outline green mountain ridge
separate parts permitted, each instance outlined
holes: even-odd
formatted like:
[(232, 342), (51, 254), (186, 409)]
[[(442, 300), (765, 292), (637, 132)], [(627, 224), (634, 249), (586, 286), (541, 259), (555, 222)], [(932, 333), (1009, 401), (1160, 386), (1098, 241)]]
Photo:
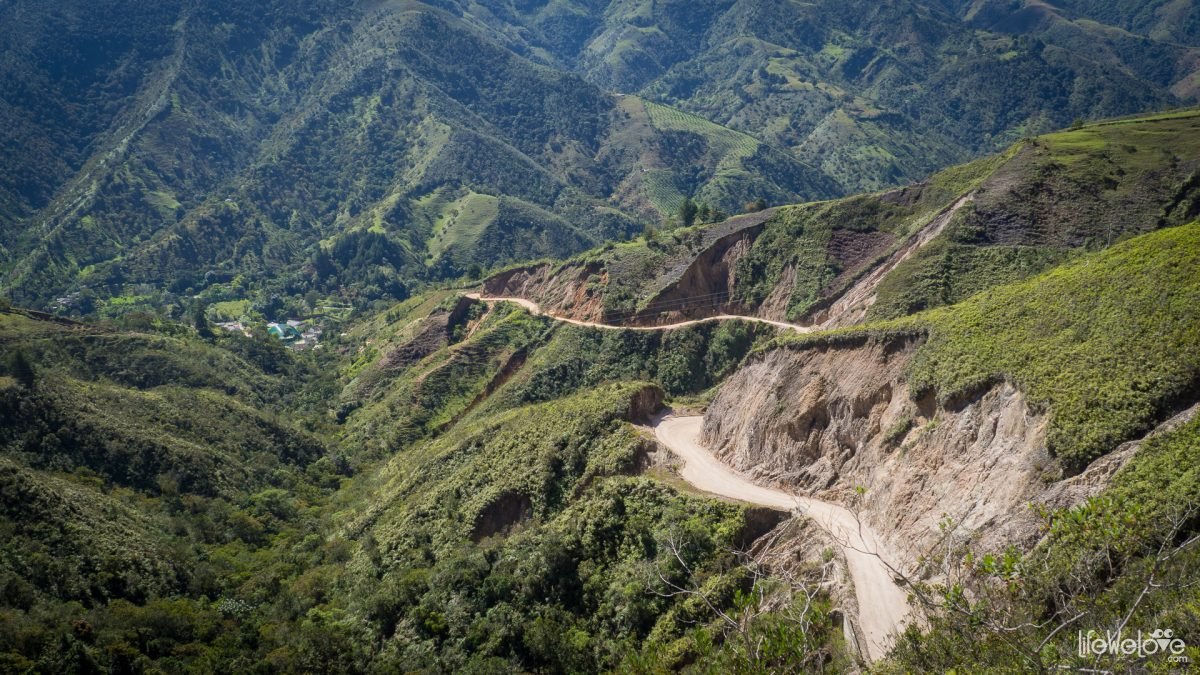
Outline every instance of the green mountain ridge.
[(1194, 97), (1198, 13), (1187, 3), (1147, 3), (985, 2), (840, 3), (711, 2), (694, 11), (694, 3), (621, 3), (611, 6), (564, 2), (538, 3), (536, 11), (497, 13), (504, 21), (521, 23), (532, 32), (534, 45), (603, 86), (637, 92), (757, 136), (819, 168), (853, 193), (918, 178), (984, 151), (994, 151), (1023, 135), (1065, 126), (1075, 119), (1121, 114), (1117, 107), (1131, 104), (1126, 113)]
[[(289, 27), (291, 12), (276, 8), (238, 24), (241, 35), (231, 37), (219, 16), (180, 9), (175, 40), (158, 69), (150, 70), (130, 105), (110, 118), (80, 170), (56, 192), (30, 195), (28, 206), (10, 215), (5, 227), (9, 266), (5, 284), (24, 302), (48, 303), (51, 294), (87, 287), (103, 297), (143, 283), (175, 293), (202, 289), (205, 273), (247, 273), (259, 288), (336, 287), (305, 276), (302, 266), (314, 253), (316, 242), (369, 230), (385, 235), (394, 252), (359, 264), (341, 284), (367, 286), (367, 300), (380, 298), (384, 288), (425, 276), (458, 275), (469, 263), (566, 253), (641, 230), (635, 217), (663, 218), (679, 191), (696, 192), (706, 186), (726, 209), (742, 202), (742, 189), (780, 200), (831, 193), (832, 184), (791, 158), (772, 158), (783, 170), (726, 185), (724, 174), (756, 159), (755, 153), (732, 157), (722, 146), (706, 150), (706, 135), (721, 132), (716, 126), (688, 135), (699, 154), (681, 155), (634, 101), (627, 106), (577, 78), (524, 61), (460, 19), (425, 6), (401, 4), (341, 11), (302, 34)], [(422, 208), (422, 202), (465, 189), (528, 202), (546, 213), (523, 211), (491, 224), (495, 238), (425, 263), (436, 221), (448, 214)], [(216, 67), (227, 73), (220, 96), (224, 109), (213, 109), (208, 71)], [(648, 156), (656, 163), (658, 185), (648, 188), (634, 165)], [(631, 113), (643, 123), (630, 130)], [(32, 171), (67, 177), (61, 170)]]
[(870, 294), (876, 299), (861, 311), (870, 319), (896, 318), (927, 308), (958, 302), (990, 286), (1031, 276), (1067, 260), (1082, 251), (1100, 249), (1139, 233), (1190, 221), (1200, 214), (1197, 177), (1200, 130), (1200, 113), (1192, 109), (1164, 115), (1098, 123), (1022, 141), (1000, 154), (940, 172), (920, 183), (895, 190), (807, 204), (785, 206), (719, 223), (708, 223), (593, 250), (570, 259), (500, 272), (483, 282), (496, 295), (524, 295), (558, 311), (570, 312), (572, 303), (594, 309), (594, 317), (615, 323), (656, 324), (719, 313), (750, 314), (806, 324), (822, 324), (833, 305), (880, 264), (897, 255), (941, 221), (939, 235), (903, 257)]

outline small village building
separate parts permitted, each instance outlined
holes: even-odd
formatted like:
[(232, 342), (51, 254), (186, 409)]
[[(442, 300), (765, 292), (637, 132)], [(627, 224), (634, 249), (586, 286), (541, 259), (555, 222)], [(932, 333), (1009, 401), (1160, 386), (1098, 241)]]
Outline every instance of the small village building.
[(291, 341), (300, 339), (302, 337), (300, 332), (297, 328), (286, 323), (281, 324), (273, 322), (268, 324), (268, 333), (277, 338), (284, 341)]

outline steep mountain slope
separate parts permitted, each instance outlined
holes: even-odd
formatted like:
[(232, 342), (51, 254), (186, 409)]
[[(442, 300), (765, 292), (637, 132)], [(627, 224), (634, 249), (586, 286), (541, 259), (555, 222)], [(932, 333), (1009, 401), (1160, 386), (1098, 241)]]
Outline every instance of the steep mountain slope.
[(1161, 108), (1194, 98), (1197, 57), (1189, 9), (1168, 2), (1147, 13), (1125, 4), (1109, 11), (1095, 4), (891, 3), (659, 2), (481, 4), (464, 2), (267, 3), (252, 11), (227, 2), (144, 6), (122, 0), (48, 6), (21, 0), (5, 5), (2, 18), (0, 188), (0, 286), (23, 304), (87, 314), (117, 296), (168, 305), (177, 295), (266, 303), (315, 293), (358, 305), (406, 295), (411, 287), (521, 259), (566, 255), (671, 220), (686, 196), (730, 214), (753, 202), (790, 203), (892, 185), (1070, 120)]
[[(233, 337), (201, 341), (187, 328), (130, 317), (123, 326), (77, 324), (5, 307), (0, 313), (0, 342), (5, 358), (0, 379), (0, 586), (0, 669), (70, 671), (104, 668), (144, 671), (152, 658), (171, 658), (163, 644), (182, 645), (213, 640), (218, 633), (234, 635), (252, 600), (244, 575), (264, 572), (260, 561), (276, 545), (311, 535), (319, 526), (319, 509), (339, 485), (346, 461), (324, 435), (319, 415), (304, 399), (304, 392), (320, 395), (323, 386), (312, 364), (301, 362), (272, 342)], [(247, 593), (237, 602), (216, 602), (237, 587)]]
[[(778, 348), (761, 349), (722, 387), (705, 414), (704, 441), (733, 466), (769, 484), (852, 505), (873, 531), (886, 533), (896, 567), (930, 582), (910, 586), (918, 595), (917, 609), (936, 617), (939, 628), (931, 638), (913, 630), (902, 670), (927, 657), (975, 670), (1018, 658), (1025, 668), (1088, 663), (1087, 654), (1077, 654), (1075, 635), (1052, 632), (1071, 616), (1086, 630), (1144, 629), (1165, 621), (1188, 644), (1200, 637), (1188, 617), (1196, 571), (1187, 572), (1190, 539), (1195, 533), (1195, 471), (1182, 465), (1157, 479), (1172, 488), (1153, 498), (1148, 466), (1168, 461), (1156, 453), (1191, 452), (1195, 442), (1200, 380), (1197, 316), (1200, 222), (1144, 234), (1099, 253), (1084, 255), (1045, 274), (983, 292), (963, 302), (894, 322), (801, 338), (781, 336)], [(1124, 512), (1135, 525), (1099, 532), (1083, 518), (1120, 518)], [(936, 645), (941, 640), (988, 645), (987, 652), (967, 649), (952, 657)], [(1136, 589), (1161, 575), (1155, 599), (1142, 608)], [(1088, 553), (1108, 545), (1120, 550), (1109, 560)], [(986, 586), (1006, 577), (1016, 583), (1008, 588)]]
[[(1158, 466), (1194, 446), (1197, 382), (1196, 252), (1200, 251), (1200, 223), (1194, 222), (1141, 235), (1022, 282), (995, 287), (964, 302), (892, 322), (805, 336), (780, 335), (741, 360), (707, 407), (705, 441), (751, 478), (846, 505), (904, 555), (887, 560), (918, 596), (917, 609), (937, 625), (934, 634), (906, 633), (898, 659), (880, 667), (912, 668), (926, 660), (967, 667), (1021, 660), (1031, 667), (1073, 661), (1074, 636), (1049, 633), (1068, 609), (1107, 629), (1127, 615), (1148, 626), (1166, 611), (1185, 642), (1196, 638), (1187, 617), (1192, 554), (1185, 547), (1159, 563), (1175, 584), (1153, 591), (1157, 605), (1139, 611), (1136, 589), (1157, 551), (1194, 534), (1194, 474), (1183, 467), (1163, 476), (1173, 497), (1156, 505), (1139, 453)], [(410, 457), (397, 458), (385, 473), (387, 501), (363, 519), (398, 533), (409, 532), (416, 517), (430, 518), (430, 545), (535, 520), (561, 493), (529, 488), (529, 472), (538, 473), (543, 449), (510, 466), (516, 448), (541, 448), (547, 418), (575, 425), (582, 394), (605, 395), (604, 380), (645, 377), (649, 363), (659, 363), (658, 375), (715, 368), (695, 327), (656, 334), (562, 327), (544, 346), (534, 345), (530, 356), (458, 427)], [(1138, 529), (1079, 530), (1088, 512), (1119, 519), (1121, 503), (1161, 514)], [(568, 433), (560, 442), (575, 460), (557, 472), (568, 480), (593, 470), (596, 450), (577, 453)], [(1001, 574), (1030, 584), (990, 590), (986, 600), (956, 594), (954, 581), (980, 585), (980, 595)], [(453, 474), (473, 487), (421, 505), (421, 495)], [(1072, 557), (1119, 543), (1128, 568), (1104, 569), (1104, 559)], [(1042, 522), (1029, 504), (1042, 508), (1055, 535), (1039, 545)], [(1088, 581), (1063, 592), (1058, 576), (1080, 574)], [(686, 643), (687, 660), (714, 658), (695, 643)], [(978, 644), (987, 651), (949, 653), (944, 644)], [(1022, 650), (1046, 640), (1055, 645), (1052, 653)], [(675, 654), (659, 654), (650, 663), (678, 665)], [(557, 405), (521, 406), (530, 394)], [(505, 470), (485, 473), (479, 462), (499, 462)], [(422, 631), (409, 623), (405, 650)], [(790, 545), (802, 551), (815, 545), (806, 539)], [(528, 446), (510, 441), (514, 433), (524, 433)], [(685, 380), (680, 393), (705, 383)], [(529, 415), (519, 424), (509, 410)], [(1023, 553), (1036, 569), (1021, 568)], [(1112, 605), (1089, 599), (1100, 592)], [(425, 611), (409, 606), (409, 620)], [(787, 537), (785, 526), (768, 539)]]
[[(1042, 3), (1029, 2), (1004, 3), (987, 0), (946, 3), (976, 23), (982, 20), (997, 21), (1003, 17), (1009, 22), (1036, 26), (1038, 22), (1028, 19), (1033, 17), (1058, 23), (1068, 21), (1076, 24), (1077, 29), (1092, 30), (1094, 35), (1101, 36), (1105, 32), (1114, 37), (1115, 29), (1157, 41), (1192, 46), (1200, 45), (1200, 13), (1193, 4), (1168, 0), (1151, 0), (1145, 3), (1126, 0), (1105, 1), (1091, 0), (1054, 0)], [(1148, 63), (1152, 54), (1145, 54)]]
[(521, 23), (533, 52), (575, 68), (603, 86), (640, 93), (785, 147), (840, 182), (851, 193), (923, 177), (935, 169), (1005, 145), (1021, 136), (1065, 126), (1073, 120), (1127, 114), (1195, 98), (1197, 85), (1196, 12), (1191, 3), (999, 2), (912, 1), (895, 3), (720, 1), (707, 2), (547, 2), (496, 13), (498, 20)]
[[(14, 45), (30, 45), (9, 54), (5, 108), (16, 122), (7, 128), (6, 181), (4, 202), (5, 285), (25, 304), (42, 304), (69, 289), (116, 296), (140, 284), (177, 293), (202, 290), (214, 276), (242, 274), (253, 285), (293, 293), (310, 285), (332, 289), (340, 285), (304, 269), (320, 242), (331, 251), (347, 237), (339, 282), (375, 299), (416, 276), (456, 276), (472, 264), (487, 266), (510, 259), (565, 254), (641, 230), (637, 219), (671, 215), (684, 195), (698, 193), (729, 211), (756, 194), (780, 201), (832, 194), (837, 186), (796, 160), (703, 121), (670, 123), (670, 110), (651, 114), (639, 99), (619, 100), (570, 74), (535, 65), (507, 50), (490, 35), (451, 14), (416, 2), (343, 7), (276, 5), (252, 13), (221, 3), (197, 10), (182, 5), (130, 11), (129, 23), (115, 23), (127, 3), (63, 7), (59, 14), (20, 3), (8, 8)], [(145, 35), (127, 50), (90, 56), (93, 41), (121, 44), (123, 27)], [(68, 45), (61, 53), (45, 54), (48, 36), (59, 32)]]
[[(704, 441), (749, 481), (812, 495), (864, 521), (900, 556), (887, 562), (913, 596), (916, 619), (878, 670), (1096, 667), (1074, 655), (1074, 620), (1086, 629), (1169, 626), (1195, 645), (1196, 423), (1200, 240), (1194, 172), (1195, 112), (1054, 133), (903, 190), (759, 212), (599, 249), (556, 265), (516, 267), (483, 283), (551, 301), (556, 312), (602, 320), (623, 303), (647, 325), (665, 318), (648, 300), (719, 278), (744, 303), (742, 260), (761, 260), (766, 297), (820, 297), (818, 311), (856, 325), (804, 335), (738, 319), (641, 332), (578, 326), (449, 290), (430, 291), (347, 324), (311, 353), (290, 352), (265, 335), (251, 338), (129, 314), (120, 323), (84, 324), (5, 306), (0, 313), (0, 484), (0, 665), (7, 670), (523, 671), (851, 671), (864, 665), (864, 640), (844, 542), (808, 519), (695, 494), (643, 427), (665, 403), (705, 412)], [(923, 256), (953, 242), (964, 258), (1002, 251), (988, 273), (935, 265), (953, 293), (899, 302)], [(691, 306), (667, 305), (666, 318), (730, 307), (784, 313), (787, 302), (738, 305), (709, 297)], [(818, 268), (840, 255), (848, 271), (838, 284), (800, 284), (797, 270)], [(1109, 658), (1098, 665), (1115, 671), (1145, 664)]]
[[(794, 345), (795, 351), (764, 351), (723, 387), (706, 420), (706, 438), (739, 468), (811, 490), (841, 489), (860, 484), (880, 493), (866, 511), (885, 517), (913, 510), (889, 503), (893, 489), (931, 509), (926, 516), (933, 523), (945, 513), (962, 520), (950, 507), (955, 497), (920, 494), (931, 462), (953, 458), (954, 472), (985, 466), (1009, 472), (1018, 464), (1037, 464), (1047, 477), (1076, 473), (1123, 442), (1138, 438), (1195, 401), (1200, 366), (1195, 357), (1195, 259), (1200, 230), (1194, 223), (1143, 235), (1098, 254), (1086, 255), (1029, 280), (989, 290), (956, 305), (839, 334), (841, 347), (818, 350), (825, 338), (781, 336), (780, 343)], [(986, 512), (987, 500), (1007, 498), (1002, 477), (996, 487), (973, 486), (967, 503)], [(951, 447), (974, 443), (971, 451), (994, 452), (1000, 463)], [(963, 485), (948, 479), (937, 489), (951, 495), (965, 490)], [(1021, 495), (1006, 507), (1018, 512), (1029, 498)], [(913, 533), (890, 526), (899, 539)], [(907, 480), (915, 484), (904, 491), (894, 487)], [(920, 473), (901, 478), (908, 466)], [(1049, 464), (1045, 451), (1062, 466)], [(891, 454), (902, 445), (903, 457)]]
[[(1129, 570), (1098, 570), (1101, 561), (1075, 559), (1080, 514), (1157, 506), (1142, 487), (1110, 504), (1106, 486), (1139, 484), (1124, 467), (1153, 434), (1177, 433), (1173, 448), (1190, 448), (1195, 424), (1171, 431), (1193, 418), (1200, 376), (1195, 357), (1197, 216), (1195, 111), (1151, 118), (1093, 125), (1032, 139), (996, 157), (959, 167), (904, 190), (776, 210), (601, 251), (558, 265), (518, 268), (485, 281), (489, 293), (523, 295), (564, 316), (650, 325), (721, 313), (761, 313), (851, 327), (806, 335), (785, 332), (744, 360), (707, 405), (703, 441), (745, 477), (851, 507), (901, 555), (889, 560), (919, 594), (917, 607), (938, 626), (932, 635), (909, 631), (900, 671), (930, 660), (948, 668), (1020, 659), (1030, 668), (1071, 661), (1067, 638), (1048, 634), (1069, 612), (1113, 631), (1125, 614), (1153, 627), (1157, 610), (1139, 610), (1131, 585), (1140, 583), (1158, 550), (1188, 539), (1194, 503), (1181, 496), (1163, 517), (1136, 531), (1115, 530), (1087, 541), (1088, 548), (1120, 539)], [(1009, 546), (1009, 576), (1020, 552), (1043, 567), (1025, 572), (1030, 594), (985, 591), (1000, 567), (972, 567), (973, 556), (998, 555)], [(1178, 627), (1190, 595), (1177, 584), (1157, 594)], [(1044, 531), (1031, 502), (1056, 523), (1060, 538), (1037, 547)], [(1073, 573), (1094, 581), (1060, 595), (1054, 584)], [(949, 654), (945, 645), (977, 644), (987, 655)], [(1187, 583), (1186, 563), (1170, 559), (1171, 578)], [(1168, 479), (1192, 490), (1194, 478), (1185, 470)], [(971, 584), (978, 596), (962, 599), (954, 583)], [(1045, 639), (1058, 646), (1051, 655), (1032, 647)], [(966, 622), (983, 620), (983, 633), (972, 637)], [(1089, 601), (1100, 592), (1115, 606)]]
[(567, 262), (512, 270), (487, 279), (483, 288), (494, 295), (523, 295), (552, 310), (568, 307), (611, 322), (649, 325), (721, 313), (747, 314), (828, 327), (848, 325), (866, 318), (889, 318), (959, 301), (994, 284), (1026, 278), (1069, 258), (1075, 251), (1100, 249), (1134, 234), (1188, 221), (1199, 215), (1200, 112), (1186, 111), (1154, 117), (1092, 125), (1022, 141), (1003, 154), (944, 171), (919, 184), (878, 194), (779, 208), (594, 251)]

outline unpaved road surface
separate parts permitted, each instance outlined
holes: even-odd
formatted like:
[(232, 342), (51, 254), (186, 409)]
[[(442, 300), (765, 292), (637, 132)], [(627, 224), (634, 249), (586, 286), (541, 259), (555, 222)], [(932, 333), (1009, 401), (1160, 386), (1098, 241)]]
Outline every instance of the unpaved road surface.
[(866, 642), (866, 657), (873, 662), (885, 656), (893, 641), (893, 637), (904, 628), (908, 612), (907, 595), (896, 583), (892, 572), (884, 561), (893, 561), (874, 533), (845, 507), (757, 485), (719, 460), (699, 444), (703, 421), (701, 416), (676, 417), (668, 416), (655, 420), (654, 427), (657, 439), (686, 462), (680, 474), (688, 483), (703, 491), (742, 501), (801, 513), (821, 526), (842, 546), (859, 607), (859, 623)]
[[(908, 609), (907, 595), (899, 586), (885, 561), (895, 561), (883, 547), (878, 537), (845, 507), (757, 485), (716, 458), (698, 443), (704, 420), (701, 416), (678, 417), (668, 416), (655, 420), (654, 426), (657, 439), (685, 461), (681, 477), (695, 487), (706, 492), (750, 503), (801, 513), (826, 530), (842, 547), (859, 605), (859, 623), (866, 642), (866, 657), (873, 662), (885, 656), (895, 637), (906, 624)], [(667, 330), (712, 321), (735, 320), (751, 321), (809, 333), (813, 328), (749, 316), (722, 315), (664, 325), (631, 327), (578, 320), (543, 312), (537, 303), (521, 297), (486, 297), (478, 293), (467, 293), (467, 297), (488, 302), (512, 302), (537, 315), (543, 315), (565, 323), (600, 329), (647, 331)]]
[(804, 333), (810, 332), (813, 328), (757, 317), (725, 314), (657, 326), (626, 326), (585, 321), (559, 316), (543, 311), (538, 304), (525, 298), (513, 297), (487, 297), (477, 293), (466, 293), (466, 297), (487, 302), (509, 302), (517, 304), (536, 315), (542, 315), (568, 324), (601, 329), (641, 331), (657, 331), (675, 329), (705, 322), (737, 320), (767, 324)]

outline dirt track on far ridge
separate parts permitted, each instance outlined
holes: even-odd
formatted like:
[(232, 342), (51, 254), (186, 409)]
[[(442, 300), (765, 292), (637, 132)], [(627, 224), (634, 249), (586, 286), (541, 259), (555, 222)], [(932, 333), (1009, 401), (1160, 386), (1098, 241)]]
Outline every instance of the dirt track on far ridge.
[(810, 332), (813, 328), (757, 317), (725, 314), (657, 326), (625, 326), (586, 321), (559, 316), (542, 311), (538, 304), (525, 298), (513, 297), (485, 297), (478, 293), (467, 293), (466, 297), (487, 302), (509, 302), (517, 304), (534, 314), (548, 317), (569, 324), (600, 329), (642, 331), (657, 331), (674, 329), (706, 322), (734, 320), (739, 320), (767, 324), (804, 333)]

